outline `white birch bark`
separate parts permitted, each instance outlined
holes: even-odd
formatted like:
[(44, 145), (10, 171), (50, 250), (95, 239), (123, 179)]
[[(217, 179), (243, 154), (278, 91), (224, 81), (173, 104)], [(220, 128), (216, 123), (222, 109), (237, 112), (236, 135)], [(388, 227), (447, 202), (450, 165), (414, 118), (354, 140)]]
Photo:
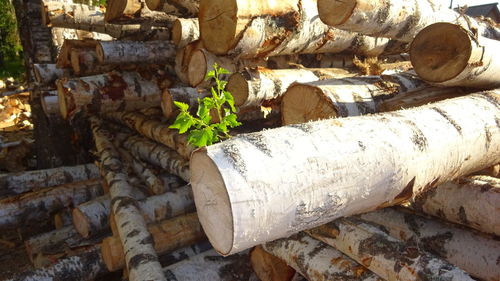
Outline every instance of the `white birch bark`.
[(199, 243), (186, 247), (179, 249), (163, 255), (159, 256), (160, 261), (163, 266), (168, 266), (177, 263), (190, 257), (195, 256), (211, 249), (213, 249), (208, 241), (204, 241)]
[(276, 240), (262, 245), (263, 249), (275, 256), (282, 259), (308, 280), (320, 281), (335, 280), (362, 280), (381, 281), (382, 279), (358, 263), (334, 248), (320, 241), (314, 239), (304, 233), (300, 233), (288, 238)]
[(40, 85), (46, 85), (50, 84), (54, 82), (58, 79), (64, 77), (70, 77), (72, 74), (71, 69), (57, 68), (55, 64), (33, 64), (33, 68), (36, 82)]
[(173, 42), (178, 48), (182, 48), (188, 44), (199, 39), (200, 34), (199, 33), (199, 27), (197, 18), (178, 18), (174, 23), (172, 29), (172, 33), (171, 37)]
[(76, 230), (82, 237), (90, 237), (100, 233), (109, 228), (109, 222), (108, 218), (111, 211), (110, 198), (108, 194), (95, 198), (95, 199), (79, 205), (72, 210), (73, 223)]
[(500, 181), (496, 178), (485, 176), (471, 176), (473, 177), (462, 178), (455, 182), (448, 182), (440, 185), (436, 188), (423, 193), (419, 195), (411, 201), (411, 207), (424, 213), (439, 217), (445, 220), (464, 225), (478, 230), (482, 232), (500, 235), (500, 216), (492, 215), (498, 213), (497, 209), (500, 203)]
[(174, 60), (175, 52), (176, 51), (174, 45), (167, 41), (161, 40), (156, 41), (147, 41), (143, 42), (139, 41), (102, 41), (97, 44), (96, 49), (97, 58), (101, 64), (128, 64), (132, 63), (153, 64), (163, 64)]
[(40, 100), (43, 111), (47, 117), (49, 117), (53, 115), (60, 115), (60, 112), (58, 98), (57, 90), (52, 90), (54, 91), (49, 91), (42, 94)]
[(406, 281), (421, 279), (433, 278), (449, 280), (474, 280), (465, 271), (412, 245), (403, 242), (392, 237), (388, 234), (380, 229), (377, 225), (367, 223), (361, 220), (352, 218), (342, 218), (327, 224), (307, 231), (312, 237), (321, 241), (337, 249), (358, 262), (379, 276), (386, 280), (397, 280)]
[(461, 86), (481, 88), (494, 88), (500, 86), (500, 80), (497, 75), (500, 70), (500, 64), (496, 59), (497, 51), (500, 47), (500, 42), (480, 36), (474, 35), (475, 30), (448, 23), (436, 23), (425, 28), (416, 36), (411, 46), (410, 53), (411, 61), (415, 71), (422, 79), (430, 83), (440, 86)]
[(283, 127), (251, 134), (244, 134), (194, 152), (191, 158), (190, 168), (194, 196), (200, 220), (214, 248), (226, 255), (240, 251), (264, 242), (287, 236), (338, 218), (364, 212), (385, 206), (393, 205), (416, 196), (439, 184), (498, 163), (500, 159), (500, 129), (498, 125), (500, 92), (489, 91), (448, 100), (415, 109), (377, 115), (327, 120)]

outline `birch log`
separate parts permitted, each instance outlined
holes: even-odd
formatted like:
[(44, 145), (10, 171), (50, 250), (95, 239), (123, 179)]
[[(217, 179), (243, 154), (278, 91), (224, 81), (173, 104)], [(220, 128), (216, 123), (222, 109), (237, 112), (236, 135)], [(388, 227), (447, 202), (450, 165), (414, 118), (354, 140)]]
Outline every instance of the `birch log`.
[(50, 91), (43, 93), (42, 92), (41, 99), (40, 98), (42, 109), (46, 116), (59, 115), (60, 115), (59, 105), (58, 98), (57, 90), (53, 90), (55, 91)]
[(99, 64), (96, 52), (95, 50), (73, 49), (70, 53), (71, 66), (76, 76), (89, 76), (109, 72), (115, 69), (117, 67), (113, 65), (103, 65)]
[(137, 0), (109, 0), (106, 4), (106, 9), (104, 17), (105, 21), (108, 22), (125, 17), (133, 18), (135, 14), (141, 11), (142, 5), (141, 1)]
[(324, 24), (318, 16), (317, 4), (315, 0), (291, 0), (275, 2), (267, 0), (262, 0), (250, 2), (241, 0), (229, 1), (223, 1), (201, 0), (199, 17), (200, 33), (205, 48), (215, 54), (230, 54), (245, 58), (272, 56), (299, 53), (336, 53), (344, 51), (349, 51), (359, 54), (374, 56), (385, 54), (405, 52), (406, 44), (385, 39), (374, 38), (332, 28)]
[(500, 269), (498, 266), (497, 261), (500, 256), (500, 242), (491, 237), (485, 236), (466, 229), (442, 223), (436, 220), (428, 219), (409, 213), (388, 208), (374, 212), (367, 213), (359, 216), (362, 220), (374, 223), (383, 227), (391, 236), (404, 241), (415, 242), (418, 248), (428, 252), (447, 261), (469, 273), (472, 276), (484, 280), (492, 281), (500, 279)]
[(63, 227), (72, 225), (72, 221), (71, 210), (70, 208), (65, 208), (55, 213), (53, 217), (53, 224), (56, 230), (59, 229), (63, 228)]
[(295, 276), (296, 272), (293, 268), (287, 265), (286, 261), (283, 260), (263, 250), (262, 246), (255, 246), (250, 252), (250, 260), (253, 270), (256, 274), (260, 281), (291, 281), (294, 276)]
[(320, 241), (314, 239), (303, 233), (299, 233), (289, 238), (276, 240), (262, 245), (263, 249), (273, 255), (283, 260), (308, 280), (320, 281), (335, 280), (383, 280), (352, 259), (330, 246)]
[(199, 39), (199, 27), (197, 18), (178, 18), (174, 23), (172, 28), (172, 32), (171, 39), (178, 48), (182, 48), (188, 44)]
[(85, 203), (79, 205), (72, 210), (73, 223), (76, 230), (81, 236), (87, 238), (95, 235), (104, 231), (109, 228), (109, 223), (108, 219), (111, 209), (110, 199), (109, 195), (103, 195)]
[(197, 255), (207, 251), (213, 249), (208, 241), (204, 241), (187, 247), (182, 248), (166, 254), (159, 256), (160, 261), (163, 266), (168, 266), (182, 261), (186, 259)]
[(420, 0), (414, 1), (398, 1), (394, 2), (384, 1), (354, 0), (339, 1), (331, 0), (318, 0), (319, 17), (324, 23), (337, 28), (354, 32), (359, 32), (366, 35), (386, 37), (405, 42), (411, 42), (418, 32), (427, 26), (439, 22), (451, 22), (473, 27), (483, 36), (489, 36), (496, 40), (500, 39), (500, 29), (486, 24), (466, 15), (457, 13), (441, 4), (445, 2)]
[(288, 88), (282, 98), (281, 107), (282, 122), (284, 125), (295, 124), (336, 117), (342, 117), (363, 115), (378, 112), (377, 105), (384, 100), (396, 96), (400, 93), (415, 89), (425, 85), (421, 80), (410, 74), (401, 73), (399, 74), (378, 76), (358, 77), (325, 80), (306, 83), (298, 83), (294, 84)]
[(411, 46), (410, 53), (411, 61), (415, 71), (422, 79), (431, 83), (441, 86), (463, 86), (481, 88), (494, 88), (500, 86), (500, 80), (497, 75), (500, 70), (500, 65), (495, 58), (498, 50), (500, 47), (500, 42), (480, 36), (475, 36), (472, 29), (463, 28), (461, 26), (448, 23), (437, 23), (427, 27), (417, 34)]
[(65, 119), (71, 119), (77, 113), (81, 111), (92, 113), (98, 113), (114, 111), (131, 111), (158, 105), (161, 98), (161, 91), (160, 86), (165, 77), (163, 72), (147, 72), (143, 73), (135, 72), (123, 72), (113, 71), (108, 73), (99, 75), (76, 78), (67, 78), (58, 80), (57, 84), (61, 113)]
[(187, 18), (196, 17), (198, 16), (199, 8), (199, 0), (146, 0), (145, 2), (148, 8), (152, 10), (163, 11), (163, 12)]
[(51, 187), (67, 183), (81, 181), (100, 177), (98, 168), (93, 164), (84, 164), (86, 165), (68, 166), (48, 169), (29, 171), (25, 172), (11, 173), (0, 176), (0, 197), (5, 196), (19, 194), (33, 190), (41, 189), (47, 187)]
[[(148, 226), (148, 230), (151, 234), (156, 252), (160, 255), (169, 252), (194, 244), (201, 241), (206, 238), (197, 218), (196, 212), (190, 214), (181, 216), (154, 224)], [(124, 268), (125, 264), (124, 252), (119, 238), (112, 236), (105, 239), (102, 244), (102, 255), (105, 263), (109, 271), (113, 272)]]
[(191, 56), (192, 52), (199, 49), (204, 47), (201, 40), (196, 40), (177, 50), (175, 61), (175, 72), (180, 81), (184, 83), (189, 83), (187, 75), (187, 67), (189, 63)]
[(128, 64), (132, 63), (153, 64), (164, 64), (170, 61), (174, 62), (175, 53), (176, 51), (174, 45), (167, 41), (161, 40), (157, 41), (148, 41), (144, 42), (138, 41), (102, 41), (97, 44), (96, 49), (97, 58), (101, 64)]
[(419, 195), (411, 201), (411, 207), (419, 211), (479, 230), (479, 231), (496, 235), (500, 235), (500, 216), (493, 214), (498, 214), (498, 207), (500, 203), (500, 181), (496, 178), (485, 176), (474, 176), (461, 179), (455, 182), (448, 182), (441, 185), (436, 188), (423, 193)]
[(188, 104), (190, 109), (193, 110), (193, 114), (195, 113), (198, 107), (198, 99), (202, 99), (211, 95), (206, 90), (202, 90), (197, 88), (187, 87), (177, 87), (164, 90), (162, 97), (161, 106), (164, 116), (168, 119), (172, 119), (176, 117), (179, 112), (178, 107), (174, 105), (174, 101), (182, 102)]
[(0, 226), (5, 227), (15, 226), (22, 223), (25, 224), (50, 218), (51, 213), (66, 207), (79, 204), (87, 201), (98, 196), (102, 195), (102, 186), (100, 180), (94, 179), (85, 181), (66, 184), (60, 186), (43, 189), (36, 191), (7, 198), (0, 200)]
[(337, 249), (358, 262), (379, 276), (386, 280), (408, 280), (424, 279), (459, 280), (463, 281), (468, 280), (473, 280), (468, 274), (461, 269), (414, 246), (400, 241), (392, 237), (380, 229), (379, 226), (367, 223), (361, 220), (352, 218), (342, 218), (327, 224), (307, 231), (312, 237), (321, 241)]
[[(192, 156), (190, 166), (194, 196), (200, 220), (211, 243), (222, 254), (228, 255), (262, 243), (299, 232), (343, 216), (347, 216), (402, 202), (442, 183), (498, 163), (500, 159), (500, 130), (498, 126), (500, 93), (496, 90), (448, 100), (415, 109), (377, 115), (327, 120), (283, 127), (234, 137), (229, 140), (195, 151)], [(358, 176), (361, 170), (355, 167), (363, 167), (363, 177)]]
[(67, 68), (71, 67), (71, 51), (76, 49), (81, 50), (83, 49), (88, 50), (96, 49), (95, 48), (97, 41), (92, 39), (85, 39), (81, 40), (65, 40), (56, 59), (56, 68)]
[(146, 224), (136, 205), (136, 201), (132, 196), (132, 188), (128, 181), (128, 176), (122, 172), (123, 166), (115, 148), (109, 140), (109, 132), (103, 129), (101, 121), (95, 117), (91, 117), (91, 127), (96, 145), (97, 152), (101, 161), (106, 181), (110, 187), (109, 192), (111, 200), (111, 209), (115, 219), (118, 232), (125, 254), (124, 258), (129, 272), (130, 281), (141, 280), (165, 280), (153, 245), (153, 240), (151, 235), (146, 228)]
[(33, 64), (33, 68), (35, 76), (35, 81), (40, 85), (46, 85), (50, 84), (54, 82), (58, 79), (64, 77), (70, 77), (72, 74), (70, 70), (68, 69), (63, 69), (57, 68), (55, 64)]
[(248, 253), (246, 252), (237, 254), (227, 257), (223, 257), (217, 254), (214, 250), (210, 250), (196, 256), (191, 257), (183, 261), (164, 268), (164, 273), (168, 281), (180, 280), (187, 281), (225, 280), (240, 281), (247, 281), (254, 280), (254, 275), (251, 269)]
[(244, 70), (233, 74), (229, 77), (226, 89), (233, 95), (236, 106), (241, 107), (257, 106), (261, 105), (264, 101), (278, 98), (282, 96), (290, 85), (295, 82), (303, 83), (327, 79), (349, 77), (349, 72), (342, 69), (331, 68), (321, 69), (281, 69), (273, 70), (262, 67), (257, 67)]

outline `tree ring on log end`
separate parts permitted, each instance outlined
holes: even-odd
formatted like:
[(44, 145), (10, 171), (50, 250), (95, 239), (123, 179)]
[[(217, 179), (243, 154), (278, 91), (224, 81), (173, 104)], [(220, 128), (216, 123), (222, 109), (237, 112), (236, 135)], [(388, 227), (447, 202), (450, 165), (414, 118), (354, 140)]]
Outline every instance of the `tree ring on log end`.
[(90, 232), (87, 217), (82, 213), (80, 209), (76, 208), (75, 207), (72, 211), (72, 216), (73, 224), (76, 230), (81, 236), (85, 238), (89, 237)]
[(236, 0), (201, 0), (200, 3), (199, 20), (200, 32), (200, 36), (206, 49), (213, 53), (218, 55), (227, 53), (231, 48), (236, 37), (237, 23), (237, 15), (238, 9)]
[(466, 30), (457, 25), (449, 23), (436, 23), (425, 28), (416, 36), (411, 45), (410, 52), (410, 59), (416, 73), (424, 80), (437, 83), (450, 80), (460, 74), (467, 66), (472, 50), (469, 36)]
[(188, 81), (191, 86), (195, 87), (203, 82), (208, 71), (212, 66), (207, 65), (207, 59), (203, 51), (197, 50), (192, 53), (187, 69), (188, 69)]
[[(177, 19), (173, 24), (172, 28), (171, 39), (173, 43), (177, 46), (178, 46), (182, 38), (182, 25), (179, 19)], [(146, 3), (148, 2), (147, 0)]]
[(162, 1), (158, 0), (145, 0), (146, 5), (149, 9), (154, 11), (155, 10), (159, 10), (161, 9), (161, 5), (160, 7)]
[(114, 272), (118, 270), (122, 269), (122, 265), (125, 264), (125, 258), (122, 244), (120, 238), (112, 236), (106, 238), (102, 241), (101, 248), (101, 253), (103, 258), (104, 264), (105, 262), (107, 268), (110, 272)]
[(237, 106), (241, 106), (247, 101), (249, 94), (250, 89), (249, 88), (249, 82), (244, 77), (241, 73), (234, 73), (229, 77), (228, 82), (226, 87), (229, 92), (233, 95), (235, 104)]
[(341, 1), (335, 0), (334, 1), (330, 0), (318, 0), (318, 10), (320, 19), (326, 24), (333, 26), (342, 24), (348, 20), (352, 14), (353, 11), (357, 4), (357, 0), (345, 0)]
[(172, 94), (170, 93), (169, 89), (165, 89), (163, 93), (162, 99), (161, 102), (161, 106), (163, 113), (163, 114), (166, 118), (170, 118), (173, 117), (174, 107)]

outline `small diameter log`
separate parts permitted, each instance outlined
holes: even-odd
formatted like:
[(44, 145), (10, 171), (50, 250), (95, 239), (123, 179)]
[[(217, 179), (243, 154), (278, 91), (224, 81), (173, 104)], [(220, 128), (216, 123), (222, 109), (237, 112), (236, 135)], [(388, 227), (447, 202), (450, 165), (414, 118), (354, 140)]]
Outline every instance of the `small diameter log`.
[(87, 251), (78, 255), (63, 259), (58, 261), (50, 267), (25, 271), (8, 280), (9, 281), (29, 281), (52, 280), (64, 280), (85, 281), (92, 280), (101, 276), (108, 272), (101, 256), (100, 250), (100, 246), (95, 246)]
[(303, 123), (311, 121), (336, 117), (342, 117), (363, 115), (378, 112), (377, 105), (384, 100), (392, 97), (402, 92), (415, 89), (426, 84), (413, 75), (401, 73), (402, 74), (334, 79), (305, 83), (298, 83), (294, 84), (288, 88), (282, 98), (281, 107), (282, 123), (285, 125)]
[(358, 262), (381, 277), (386, 280), (412, 280), (423, 279), (460, 280), (473, 280), (468, 274), (461, 269), (414, 246), (403, 242), (392, 237), (388, 234), (380, 229), (378, 225), (367, 223), (361, 220), (353, 218), (342, 218), (327, 224), (307, 231), (312, 237), (321, 241), (337, 249)]
[(62, 68), (57, 68), (55, 64), (33, 64), (33, 69), (36, 82), (40, 85), (46, 85), (50, 84), (54, 82), (58, 79), (64, 77), (69, 77), (73, 75), (70, 69)]
[[(385, 206), (394, 205), (411, 198), (449, 180), (497, 164), (500, 159), (500, 128), (498, 128), (500, 91), (490, 91), (443, 101), (424, 107), (384, 114), (327, 120), (287, 126), (255, 133), (239, 135), (221, 143), (197, 150), (192, 154), (190, 168), (192, 173), (191, 182), (200, 221), (212, 245), (223, 254), (228, 255), (268, 241), (287, 236), (338, 218), (368, 211)], [(359, 176), (360, 170), (355, 167), (363, 166), (363, 177)]]
[(53, 115), (60, 115), (58, 96), (57, 90), (53, 90), (55, 91), (50, 91), (43, 93), (42, 93), (40, 101), (41, 101), (42, 108), (45, 115), (49, 117)]
[(161, 106), (164, 116), (168, 119), (172, 119), (176, 117), (179, 112), (178, 107), (174, 105), (174, 101), (182, 102), (188, 104), (192, 110), (196, 111), (198, 107), (198, 99), (202, 99), (210, 95), (207, 91), (195, 88), (187, 87), (179, 87), (175, 88), (170, 88), (163, 91), (162, 97)]
[(391, 236), (404, 241), (416, 243), (417, 247), (445, 260), (469, 273), (471, 276), (490, 281), (500, 280), (500, 270), (498, 266), (497, 261), (500, 251), (500, 242), (491, 237), (479, 234), (470, 230), (439, 222), (439, 221), (422, 217), (406, 212), (398, 211), (391, 208), (375, 211), (358, 216), (363, 220), (382, 226)]
[(57, 68), (67, 68), (71, 67), (71, 51), (78, 49), (79, 50), (91, 50), (96, 48), (97, 41), (92, 39), (84, 39), (82, 40), (65, 40), (60, 50), (56, 59), (56, 64)]
[(235, 105), (239, 107), (259, 106), (265, 101), (281, 97), (289, 86), (294, 82), (303, 83), (327, 79), (348, 77), (350, 73), (342, 69), (329, 68), (325, 69), (281, 69), (273, 70), (261, 67), (246, 69), (240, 72), (232, 74), (229, 78), (226, 89), (231, 92), (235, 100)]
[(133, 63), (152, 64), (164, 64), (171, 61), (173, 64), (176, 50), (174, 45), (168, 41), (163, 40), (161, 41), (148, 41), (144, 42), (138, 41), (102, 41), (97, 44), (96, 49), (97, 58), (101, 64), (129, 64)]
[(0, 227), (6, 227), (15, 226), (22, 223), (25, 224), (50, 218), (51, 213), (66, 207), (79, 204), (90, 200), (103, 194), (102, 187), (100, 180), (95, 179), (85, 181), (66, 184), (11, 197), (0, 200)]
[(358, 263), (334, 248), (301, 232), (301, 233), (294, 235), (289, 238), (276, 240), (262, 245), (263, 249), (278, 258), (282, 259), (308, 280), (322, 281), (333, 280), (383, 280)]
[[(206, 239), (200, 224), (199, 223), (196, 213), (191, 213), (191, 214), (180, 216), (154, 224), (148, 226), (148, 230), (151, 234), (154, 241), (154, 246), (156, 251), (159, 255), (179, 249), (196, 243)], [(102, 254), (106, 265), (109, 271), (113, 272), (124, 268), (125, 264), (124, 252), (119, 238), (112, 236), (105, 239), (102, 244)]]
[(72, 182), (76, 182), (100, 177), (99, 170), (95, 164), (86, 164), (85, 165), (69, 166), (41, 170), (13, 173), (7, 174), (0, 176), (0, 197), (11, 195), (20, 194), (25, 192), (59, 185)]
[(107, 22), (111, 22), (118, 19), (125, 17), (133, 18), (140, 11), (142, 7), (141, 1), (137, 0), (109, 0), (106, 4), (106, 9), (104, 19)]
[(492, 36), (493, 39), (498, 39), (499, 29), (485, 23), (481, 23), (475, 19), (463, 14), (459, 14), (445, 6), (441, 2), (433, 0), (401, 1), (392, 2), (384, 1), (356, 0), (337, 1), (333, 0), (318, 0), (319, 17), (326, 24), (341, 29), (373, 36), (390, 38), (409, 43), (414, 39), (418, 32), (427, 26), (439, 22), (444, 22), (459, 23), (465, 26), (470, 26), (475, 28), (482, 36)]
[(478, 230), (482, 232), (500, 235), (500, 216), (492, 214), (497, 214), (500, 201), (500, 180), (492, 177), (484, 176), (471, 176), (473, 177), (462, 178), (455, 182), (448, 182), (440, 185), (436, 188), (423, 193), (419, 195), (411, 201), (411, 207), (424, 213), (439, 217), (445, 220), (464, 225)]
[(290, 0), (275, 2), (263, 0), (249, 2), (241, 0), (225, 1), (201, 0), (199, 17), (200, 35), (206, 49), (218, 55), (225, 54), (235, 55), (241, 58), (261, 57), (302, 53), (338, 53), (344, 51), (349, 51), (358, 54), (373, 56), (405, 52), (406, 44), (385, 39), (369, 37), (345, 31), (335, 29), (324, 24), (318, 16), (317, 4), (315, 0)]
[(191, 257), (178, 263), (168, 266), (163, 269), (167, 280), (172, 281), (176, 280), (191, 281), (222, 280), (245, 281), (255, 280), (255, 276), (251, 269), (249, 254), (246, 252), (240, 253), (226, 257), (222, 257), (215, 250), (210, 250), (196, 256)]
[(188, 70), (187, 68), (190, 61), (191, 56), (194, 51), (204, 47), (201, 40), (196, 40), (177, 50), (175, 61), (175, 72), (180, 81), (184, 83), (189, 83), (187, 74)]
[(448, 23), (436, 23), (425, 28), (417, 35), (411, 45), (410, 54), (411, 61), (415, 71), (422, 79), (430, 83), (442, 86), (462, 86), (482, 88), (494, 88), (500, 86), (500, 80), (497, 75), (500, 70), (500, 63), (495, 59), (497, 51), (500, 47), (500, 42), (480, 36), (473, 36), (474, 32), (461, 26)]
[(53, 221), (55, 229), (60, 229), (66, 226), (68, 226), (72, 225), (73, 222), (72, 221), (71, 209), (70, 208), (66, 208), (62, 210), (61, 210), (54, 214), (53, 219)]
[(172, 29), (171, 41), (178, 47), (176, 48), (182, 48), (188, 44), (199, 39), (199, 27), (197, 18), (178, 18), (174, 23)]
[(76, 76), (87, 76), (99, 74), (109, 72), (116, 68), (116, 66), (110, 65), (101, 65), (99, 64), (95, 50), (74, 49), (70, 51), (71, 62), (71, 66)]
[(158, 72), (138, 73), (140, 72), (125, 72), (113, 71), (108, 73), (99, 75), (76, 78), (68, 78), (57, 80), (57, 87), (59, 98), (61, 114), (66, 119), (71, 119), (77, 112), (84, 111), (91, 113), (99, 113), (115, 111), (131, 111), (158, 105), (161, 98), (161, 91), (160, 87), (162, 82), (165, 78), (164, 73)]
[(186, 18), (198, 17), (199, 7), (199, 0), (146, 0), (145, 2), (148, 8), (152, 10), (163, 11), (163, 12), (175, 15)]
[(82, 237), (89, 237), (99, 233), (109, 228), (109, 224), (108, 219), (111, 209), (109, 195), (104, 195), (94, 199), (90, 201), (79, 205), (72, 210), (73, 223), (75, 228)]
[(251, 265), (253, 270), (261, 281), (291, 281), (295, 275), (296, 271), (291, 267), (287, 265), (286, 261), (283, 260), (267, 252), (260, 245), (253, 248), (250, 252), (250, 259)]

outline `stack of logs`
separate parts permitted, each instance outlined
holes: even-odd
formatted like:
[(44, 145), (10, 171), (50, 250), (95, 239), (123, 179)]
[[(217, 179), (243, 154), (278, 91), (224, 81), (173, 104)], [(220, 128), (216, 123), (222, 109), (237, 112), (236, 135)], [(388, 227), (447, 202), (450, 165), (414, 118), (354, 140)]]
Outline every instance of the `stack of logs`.
[[(106, 8), (52, 1), (41, 4), (43, 23), (58, 30), (58, 55), (56, 64), (33, 64), (37, 87), (45, 92), (42, 101), (47, 116), (59, 115), (72, 122), (88, 119), (95, 144), (96, 164), (5, 175), (0, 181), (0, 226), (7, 227), (54, 218), (55, 230), (25, 240), (27, 252), (36, 269), (17, 275), (14, 280), (91, 280), (121, 270), (125, 279), (133, 280), (350, 280), (500, 280), (500, 212), (500, 92), (495, 50), (500, 48), (500, 28), (450, 10), (432, 1), (310, 0), (229, 0), (109, 0)], [(215, 63), (230, 71), (226, 88), (234, 95), (238, 118), (245, 125), (232, 131), (233, 138), (198, 150), (188, 143), (186, 135), (168, 127), (178, 113), (173, 101), (183, 101), (196, 110), (198, 99), (208, 95), (211, 82), (204, 79)]]

